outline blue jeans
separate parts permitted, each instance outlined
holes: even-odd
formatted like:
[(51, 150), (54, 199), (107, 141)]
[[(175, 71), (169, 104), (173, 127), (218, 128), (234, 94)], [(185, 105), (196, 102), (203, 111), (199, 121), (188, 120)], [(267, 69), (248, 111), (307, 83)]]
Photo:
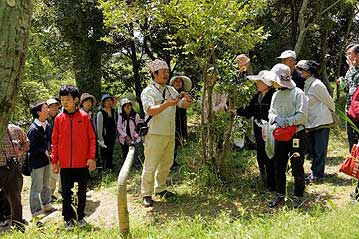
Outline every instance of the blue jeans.
[(312, 143), (311, 146), (311, 151), (312, 157), (313, 159), (311, 168), (313, 177), (314, 176), (320, 178), (324, 177), (325, 161), (326, 163), (327, 156), (327, 152), (329, 137), (329, 128), (322, 128), (324, 129), (319, 129), (308, 133)]
[[(33, 214), (41, 209), (41, 205), (46, 205), (50, 203), (51, 199), (51, 193), (49, 185), (51, 166), (50, 164), (49, 164), (45, 166), (37, 169), (32, 169), (31, 174), (31, 179), (30, 200), (30, 209), (32, 214)], [(41, 197), (41, 202), (40, 200)]]

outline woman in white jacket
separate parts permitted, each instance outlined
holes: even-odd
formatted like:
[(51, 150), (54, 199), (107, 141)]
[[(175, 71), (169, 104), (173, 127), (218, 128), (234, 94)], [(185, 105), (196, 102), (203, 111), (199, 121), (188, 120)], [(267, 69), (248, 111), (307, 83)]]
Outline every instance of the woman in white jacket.
[(313, 159), (310, 174), (306, 179), (306, 181), (311, 182), (316, 181), (324, 177), (324, 170), (327, 157), (327, 152), (329, 137), (329, 129), (328, 125), (334, 122), (331, 112), (335, 112), (335, 104), (326, 87), (321, 80), (317, 79), (318, 73), (318, 68), (319, 64), (317, 62), (310, 60), (302, 60), (297, 63), (296, 67), (305, 81), (304, 92), (308, 99), (308, 118), (305, 124), (306, 130), (311, 143), (309, 146), (312, 148), (309, 151)]

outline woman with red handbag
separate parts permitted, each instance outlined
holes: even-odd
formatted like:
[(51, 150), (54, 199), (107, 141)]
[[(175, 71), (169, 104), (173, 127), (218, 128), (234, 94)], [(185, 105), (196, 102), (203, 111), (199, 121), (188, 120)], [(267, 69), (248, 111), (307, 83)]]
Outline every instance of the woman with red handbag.
[(275, 139), (275, 147), (274, 164), (275, 174), (276, 194), (273, 200), (268, 206), (272, 208), (284, 203), (286, 191), (286, 176), (288, 161), (291, 160), (292, 173), (294, 177), (294, 196), (292, 203), (294, 208), (301, 206), (305, 186), (304, 175), (304, 145), (305, 135), (304, 124), (307, 118), (307, 101), (303, 91), (297, 87), (291, 77), (291, 72), (289, 67), (283, 64), (277, 64), (270, 70), (276, 75), (275, 80), (271, 84), (279, 90), (273, 96), (269, 112), (269, 123), (277, 125), (277, 129), (272, 132)]

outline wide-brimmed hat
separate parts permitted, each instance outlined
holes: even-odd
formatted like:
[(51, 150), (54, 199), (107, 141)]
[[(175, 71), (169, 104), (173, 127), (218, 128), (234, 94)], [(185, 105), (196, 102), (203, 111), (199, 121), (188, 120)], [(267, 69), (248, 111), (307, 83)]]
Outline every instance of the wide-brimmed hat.
[(96, 102), (96, 98), (92, 95), (88, 93), (83, 93), (80, 98), (80, 106), (82, 106), (82, 104), (85, 100), (90, 99), (92, 100), (93, 106), (95, 106), (97, 101)]
[(130, 103), (132, 106), (132, 102), (127, 98), (123, 98), (122, 100), (121, 98), (120, 106), (121, 104), (121, 109), (125, 104)]
[(174, 82), (177, 78), (180, 78), (183, 82), (183, 86), (184, 90), (188, 92), (190, 91), (192, 87), (192, 83), (190, 78), (186, 76), (175, 76), (173, 77), (172, 77), (170, 81), (170, 85), (172, 86)]
[(306, 71), (312, 74), (313, 75), (317, 74), (319, 70), (319, 63), (313, 60), (300, 60), (296, 65), (296, 66), (298, 69)]
[(272, 81), (274, 81), (276, 77), (276, 75), (272, 72), (267, 70), (263, 70), (259, 72), (258, 75), (251, 75), (246, 77), (249, 79), (254, 81), (259, 80), (261, 81), (268, 86), (272, 86)]
[(169, 69), (169, 68), (166, 62), (162, 60), (158, 59), (155, 60), (150, 63), (150, 68), (152, 73), (154, 73), (156, 71), (163, 69)]
[(49, 107), (51, 105), (54, 104), (58, 104), (60, 107), (60, 103), (56, 100), (57, 99), (51, 98), (47, 100), (46, 103)]
[(273, 81), (277, 82), (281, 87), (292, 89), (296, 86), (295, 82), (293, 81), (291, 76), (291, 72), (290, 68), (286, 65), (281, 63), (278, 64), (276, 64), (271, 70), (275, 75), (275, 79), (271, 81)]
[(278, 58), (277, 56), (277, 59), (281, 59), (292, 58), (296, 59), (296, 55), (295, 51), (291, 50), (285, 50), (285, 52), (284, 50)]
[(244, 66), (246, 64), (250, 62), (250, 58), (248, 57), (244, 54), (242, 54), (238, 55), (235, 59), (234, 62), (240, 66)]

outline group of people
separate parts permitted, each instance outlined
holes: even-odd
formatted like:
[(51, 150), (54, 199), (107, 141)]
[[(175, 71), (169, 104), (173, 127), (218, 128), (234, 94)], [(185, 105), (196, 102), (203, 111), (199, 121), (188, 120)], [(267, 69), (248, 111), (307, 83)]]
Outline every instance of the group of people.
[[(59, 100), (38, 101), (32, 105), (31, 112), (34, 119), (27, 134), (19, 127), (9, 124), (3, 138), (0, 156), (0, 199), (1, 219), (5, 220), (11, 218), (12, 224), (23, 231), (25, 222), (22, 217), (21, 193), (23, 180), (20, 167), (22, 155), (26, 155), (31, 171), (30, 208), (32, 216), (35, 218), (43, 213), (56, 210), (50, 203), (56, 187), (56, 181), (60, 180), (59, 188), (62, 198), (62, 212), (66, 229), (72, 229), (77, 225), (82, 228), (88, 224), (85, 220), (86, 191), (91, 171), (95, 170), (99, 161), (104, 169), (113, 170), (113, 149), (117, 137), (121, 147), (124, 160), (131, 145), (137, 145), (143, 140), (145, 157), (143, 165), (137, 157), (135, 164), (136, 169), (143, 168), (141, 178), (141, 194), (144, 207), (153, 206), (153, 194), (162, 198), (174, 197), (175, 193), (166, 189), (166, 181), (176, 155), (176, 149), (183, 144), (183, 140), (187, 135), (187, 122), (186, 109), (192, 104), (192, 98), (189, 92), (192, 86), (191, 80), (185, 76), (174, 76), (168, 84), (170, 72), (167, 62), (157, 59), (150, 63), (152, 81), (140, 94), (145, 116), (144, 120), (134, 111), (133, 102), (126, 98), (121, 99), (119, 110), (115, 111), (116, 99), (108, 93), (102, 96), (96, 117), (91, 110), (96, 104), (96, 98), (88, 93), (81, 94), (75, 86), (69, 85), (62, 86), (59, 92)], [(247, 75), (250, 59), (243, 54), (237, 57), (236, 62), (239, 67), (238, 77), (254, 81), (258, 90), (247, 107), (227, 110), (238, 116), (253, 117), (253, 125), (257, 148), (257, 158), (260, 174), (264, 181), (267, 190), (275, 193), (268, 207), (276, 207), (284, 203), (286, 192), (286, 173), (289, 160), (294, 178), (293, 207), (301, 206), (306, 180), (311, 182), (323, 179), (329, 136), (329, 130), (334, 120), (335, 104), (326, 87), (319, 78), (319, 64), (311, 60), (296, 61), (296, 53), (291, 50), (286, 50), (277, 58), (282, 62), (277, 64), (269, 71), (263, 70), (257, 75)], [(359, 85), (359, 44), (354, 44), (347, 48), (347, 57), (350, 68), (341, 83), (347, 93), (347, 109), (354, 91)], [(348, 123), (347, 130), (350, 147), (358, 142), (359, 134)], [(310, 174), (305, 178), (303, 165), (306, 153), (313, 159)], [(72, 190), (76, 181), (78, 185), (78, 204), (75, 213)], [(137, 124), (147, 122), (148, 132), (142, 137), (138, 134)], [(358, 200), (358, 183), (354, 196)], [(309, 137), (311, 144), (305, 145)]]
[[(335, 104), (326, 87), (319, 78), (319, 64), (311, 60), (302, 60), (296, 63), (296, 53), (291, 50), (286, 50), (277, 58), (282, 62), (275, 65), (270, 71), (264, 70), (257, 75), (247, 76), (249, 80), (255, 81), (258, 92), (253, 97), (246, 108), (230, 109), (234, 114), (254, 118), (253, 126), (257, 147), (257, 158), (260, 174), (265, 184), (267, 191), (276, 193), (268, 207), (276, 207), (283, 203), (286, 195), (286, 174), (289, 160), (294, 178), (294, 188), (292, 201), (293, 207), (301, 206), (306, 181), (312, 182), (317, 181), (324, 177), (324, 170), (327, 157), (327, 150), (329, 138), (329, 129), (333, 124), (334, 120), (331, 112), (335, 112)], [(311, 171), (306, 178), (303, 167), (305, 154), (309, 154), (312, 159)], [(249, 58), (242, 54), (238, 57), (237, 62), (249, 63)], [(305, 144), (309, 138), (312, 144)]]
[[(72, 229), (76, 226), (83, 227), (87, 225), (85, 218), (86, 193), (91, 171), (95, 170), (99, 163), (104, 170), (113, 170), (113, 150), (117, 138), (122, 148), (123, 161), (125, 159), (131, 145), (136, 147), (135, 169), (142, 169), (142, 164), (138, 156), (138, 145), (142, 140), (137, 131), (137, 124), (145, 122), (134, 110), (132, 101), (127, 98), (121, 100), (118, 112), (115, 110), (116, 98), (108, 94), (102, 96), (96, 117), (91, 110), (96, 104), (96, 98), (88, 93), (81, 94), (75, 86), (69, 85), (63, 85), (59, 92), (59, 99), (53, 98), (46, 101), (37, 101), (31, 105), (31, 113), (34, 119), (27, 134), (19, 127), (9, 123), (2, 145), (2, 151), (0, 155), (0, 170), (3, 176), (0, 181), (0, 220), (3, 225), (10, 222), (23, 232), (26, 222), (22, 216), (21, 194), (23, 181), (22, 168), (26, 165), (30, 170), (31, 184), (29, 201), (32, 218), (36, 220), (39, 216), (58, 210), (50, 203), (56, 199), (55, 192), (58, 181), (58, 190), (62, 197), (62, 212), (65, 222), (65, 229)], [(143, 137), (145, 159), (143, 166), (141, 189), (145, 206), (151, 206), (153, 202), (151, 197), (154, 190), (156, 194), (166, 198), (170, 197), (175, 194), (166, 190), (166, 179), (176, 156), (175, 149), (182, 145), (183, 141), (187, 134), (187, 124), (186, 109), (190, 104), (192, 100), (188, 92), (192, 85), (191, 80), (185, 76), (176, 76), (171, 79), (171, 86), (166, 85), (169, 75), (169, 69), (165, 61), (156, 60), (151, 63), (152, 81), (148, 87), (143, 90), (141, 97), (147, 119), (151, 118), (148, 123), (149, 129), (148, 134)], [(77, 208), (73, 207), (73, 190), (75, 181), (78, 183), (77, 195), (78, 199)]]

